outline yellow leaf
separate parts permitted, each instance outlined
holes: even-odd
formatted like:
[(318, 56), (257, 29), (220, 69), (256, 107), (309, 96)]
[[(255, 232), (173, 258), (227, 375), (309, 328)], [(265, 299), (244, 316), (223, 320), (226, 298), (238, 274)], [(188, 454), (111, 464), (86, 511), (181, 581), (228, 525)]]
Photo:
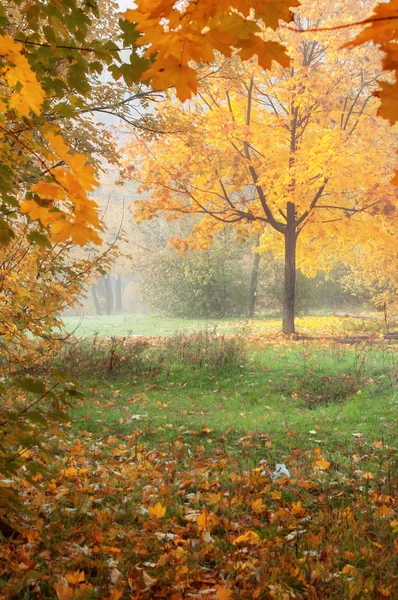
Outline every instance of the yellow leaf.
[(0, 36), (0, 55), (11, 63), (6, 69), (2, 69), (2, 74), (5, 78), (9, 86), (17, 89), (11, 96), (9, 100), (9, 107), (15, 109), (21, 116), (28, 116), (30, 111), (40, 115), (42, 105), (45, 98), (45, 93), (38, 81), (35, 74), (32, 70), (28, 61), (25, 56), (21, 53), (22, 48), (22, 44), (16, 42), (8, 35)]
[(355, 566), (347, 564), (344, 567), (342, 570), (343, 573), (351, 577), (355, 576), (358, 572)]
[(70, 467), (61, 471), (61, 475), (68, 478), (73, 477), (74, 477), (78, 474), (78, 470), (74, 467)]
[(247, 543), (248, 544), (258, 544), (260, 540), (260, 538), (256, 532), (252, 531), (247, 531), (246, 533), (240, 536), (233, 541), (233, 545), (243, 544)]
[(164, 517), (166, 512), (166, 507), (164, 506), (159, 502), (158, 502), (153, 506), (149, 506), (148, 509), (148, 516), (152, 519), (160, 519)]
[(382, 45), (397, 38), (398, 32), (398, 0), (390, 0), (390, 2), (378, 4), (372, 16), (363, 22), (367, 27), (355, 38), (344, 46), (356, 46), (371, 41)]
[(45, 227), (59, 218), (59, 213), (54, 212), (49, 209), (53, 208), (51, 204), (48, 207), (39, 205), (38, 203), (33, 200), (26, 200), (21, 203), (20, 208), (20, 212), (23, 214), (29, 214), (29, 217), (33, 220), (40, 220)]
[[(225, 32), (229, 34), (235, 40), (240, 40), (247, 39), (257, 32), (261, 31), (258, 25), (253, 20), (245, 19), (237, 13), (234, 12), (223, 18), (218, 28), (221, 32)], [(237, 45), (234, 41), (232, 45)]]
[(64, 219), (59, 219), (51, 228), (52, 235), (54, 242), (64, 242), (70, 238), (77, 244), (81, 246), (85, 245), (89, 240), (96, 244), (100, 244), (101, 241), (97, 233), (92, 229), (90, 229), (84, 221), (74, 221), (74, 222)]
[(302, 505), (301, 501), (297, 501), (299, 502), (293, 502), (292, 504), (292, 508), (291, 510), (292, 514), (296, 515), (300, 517), (304, 517), (305, 516), (307, 511), (306, 510)]
[(390, 526), (395, 529), (396, 528), (398, 528), (398, 520), (394, 520), (390, 522)]
[(282, 495), (282, 492), (278, 490), (274, 490), (270, 495), (273, 499), (277, 500), (281, 499)]
[(382, 440), (378, 441), (375, 440), (372, 445), (376, 448), (380, 449), (383, 448), (383, 442)]
[(331, 463), (324, 458), (322, 457), (319, 458), (319, 459), (315, 461), (314, 466), (316, 469), (323, 470), (327, 470), (330, 466)]
[(85, 572), (83, 571), (77, 571), (79, 570), (75, 571), (76, 572), (66, 574), (66, 580), (71, 584), (77, 584), (85, 581)]
[(263, 512), (265, 508), (265, 506), (262, 499), (261, 498), (252, 502), (251, 505), (253, 511), (259, 513)]

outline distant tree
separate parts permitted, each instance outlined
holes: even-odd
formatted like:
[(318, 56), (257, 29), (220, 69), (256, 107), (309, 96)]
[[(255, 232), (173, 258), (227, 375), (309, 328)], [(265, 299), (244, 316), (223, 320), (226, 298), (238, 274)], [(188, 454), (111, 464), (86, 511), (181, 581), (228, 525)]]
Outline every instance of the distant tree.
[[(213, 71), (203, 70), (198, 97), (180, 107), (171, 96), (158, 110), (159, 122), (171, 135), (156, 137), (152, 140), (134, 138), (129, 154), (136, 157), (138, 142), (142, 159), (140, 170), (131, 169), (130, 175), (142, 183), (141, 189), (147, 196), (135, 205), (135, 216), (140, 221), (164, 214), (169, 219), (177, 219), (186, 214), (200, 215), (202, 219), (187, 237), (170, 240), (180, 250), (208, 248), (217, 232), (233, 226), (242, 236), (261, 235), (261, 251), (272, 249), (275, 255), (284, 255), (283, 332), (294, 333), (296, 269), (298, 251), (300, 268), (309, 272), (336, 261), (336, 252), (346, 252), (356, 243), (364, 243), (375, 235), (392, 239), (388, 230), (396, 209), (395, 192), (389, 181), (393, 175), (396, 141), (388, 122), (376, 116), (377, 102), (372, 96), (380, 69), (380, 53), (373, 47), (340, 50), (340, 46), (352, 38), (350, 30), (342, 30), (332, 38), (328, 33), (310, 33), (303, 38), (288, 29), (280, 29), (279, 36), (287, 45), (291, 60), (290, 67), (275, 66), (267, 73), (255, 61), (243, 63), (237, 58), (228, 61), (220, 60)], [(333, 25), (340, 16), (330, 10), (330, 4), (306, 2), (295, 13), (296, 25), (311, 28), (317, 19)], [(365, 8), (350, 4), (353, 13), (360, 18)]]

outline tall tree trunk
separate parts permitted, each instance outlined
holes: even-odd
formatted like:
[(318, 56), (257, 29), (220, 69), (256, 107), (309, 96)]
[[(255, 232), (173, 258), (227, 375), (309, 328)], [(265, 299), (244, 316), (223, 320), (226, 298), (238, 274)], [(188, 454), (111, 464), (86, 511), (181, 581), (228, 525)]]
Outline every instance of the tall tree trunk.
[(257, 250), (258, 250), (260, 243), (260, 236), (256, 237), (255, 249), (251, 273), (251, 277), (249, 297), (249, 301), (247, 315), (249, 319), (254, 318), (257, 295), (259, 272), (259, 267), (261, 256)]
[(121, 276), (120, 274), (116, 276), (115, 289), (115, 309), (118, 313), (122, 311), (122, 285)]
[(283, 319), (283, 331), (286, 335), (295, 333), (295, 298), (296, 276), (296, 248), (297, 236), (295, 224), (295, 205), (291, 202), (287, 202), (287, 225), (285, 233), (285, 254), (284, 277)]
[(113, 306), (113, 294), (112, 289), (111, 278), (109, 274), (104, 277), (105, 298), (106, 300), (106, 312), (107, 316), (112, 314)]
[(93, 300), (94, 302), (96, 313), (99, 316), (101, 316), (101, 309), (96, 289), (96, 285), (94, 283), (91, 287)]

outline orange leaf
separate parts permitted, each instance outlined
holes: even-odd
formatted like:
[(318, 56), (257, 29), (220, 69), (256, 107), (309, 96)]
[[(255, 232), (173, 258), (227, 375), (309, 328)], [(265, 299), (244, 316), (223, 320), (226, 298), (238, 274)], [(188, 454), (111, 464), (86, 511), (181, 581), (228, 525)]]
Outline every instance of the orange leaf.
[(378, 83), (381, 89), (373, 94), (377, 96), (381, 99), (381, 104), (378, 110), (378, 115), (386, 119), (393, 125), (397, 121), (398, 117), (398, 81), (392, 84), (382, 81)]
[(216, 600), (229, 600), (232, 596), (233, 593), (231, 589), (223, 587), (221, 587), (217, 589), (216, 594)]
[(58, 600), (69, 600), (73, 595), (73, 591), (69, 586), (69, 585), (67, 581), (64, 577), (60, 577), (57, 583), (55, 583), (54, 588), (58, 598)]
[(204, 530), (209, 531), (217, 525), (219, 521), (218, 517), (214, 514), (204, 509), (202, 513), (196, 517), (196, 521), (198, 525), (199, 530)]

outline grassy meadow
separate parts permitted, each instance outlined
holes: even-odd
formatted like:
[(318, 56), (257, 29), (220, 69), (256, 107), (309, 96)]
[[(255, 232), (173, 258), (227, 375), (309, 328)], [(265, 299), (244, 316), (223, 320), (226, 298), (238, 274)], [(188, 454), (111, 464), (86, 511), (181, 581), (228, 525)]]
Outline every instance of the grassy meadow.
[[(243, 318), (217, 319), (185, 319), (141, 314), (131, 315), (124, 315), (82, 316), (64, 317), (65, 331), (79, 337), (91, 337), (97, 334), (104, 336), (117, 336), (121, 337), (130, 335), (141, 336), (171, 336), (178, 332), (194, 333), (206, 329), (214, 329), (221, 334), (238, 334), (279, 335), (281, 330), (281, 318), (274, 316), (248, 320)], [(323, 314), (319, 315), (300, 317), (296, 318), (297, 331), (311, 335), (354, 335), (358, 333), (371, 333), (385, 330), (385, 324), (378, 314), (375, 320), (347, 318), (341, 318)]]
[[(37, 512), (37, 528), (27, 530), (22, 560), (20, 543), (9, 543), (2, 558), (0, 579), (10, 598), (109, 598), (114, 599), (185, 598), (221, 600), (236, 599), (398, 598), (397, 562), (398, 526), (395, 503), (397, 495), (397, 345), (376, 343), (380, 330), (379, 321), (373, 324), (332, 317), (306, 317), (297, 326), (317, 339), (293, 340), (278, 334), (280, 323), (273, 320), (217, 322), (216, 334), (208, 323), (150, 317), (106, 317), (85, 319), (58, 358), (57, 366), (69, 369), (85, 394), (70, 409), (72, 421), (64, 427), (64, 441), (55, 445), (46, 476), (38, 476), (39, 490), (26, 483), (25, 498)], [(356, 335), (367, 331), (373, 340), (350, 345), (323, 339), (327, 335)], [(66, 329), (74, 331), (76, 320), (67, 318)]]

